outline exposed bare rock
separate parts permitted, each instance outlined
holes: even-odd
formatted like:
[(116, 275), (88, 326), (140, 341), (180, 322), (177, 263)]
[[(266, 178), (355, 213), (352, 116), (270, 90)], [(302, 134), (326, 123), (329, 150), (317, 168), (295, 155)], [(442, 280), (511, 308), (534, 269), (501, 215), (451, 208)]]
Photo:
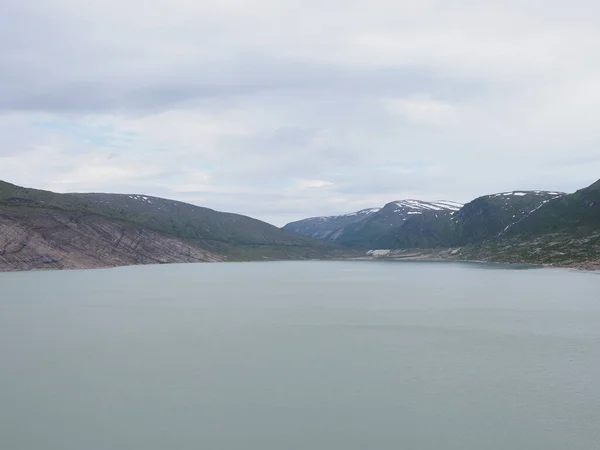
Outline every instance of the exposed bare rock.
[(221, 261), (224, 257), (196, 247), (183, 240), (170, 237), (129, 224), (110, 220), (99, 216), (82, 214), (71, 214), (59, 211), (16, 211), (0, 211), (0, 270), (61, 269), (74, 269), (108, 267), (139, 264), (174, 263), (212, 261)]
[(323, 242), (280, 229), (268, 223), (238, 214), (222, 212), (174, 200), (137, 194), (89, 193), (68, 193), (64, 194), (18, 186), (0, 180), (0, 271), (37, 268), (68, 268), (103, 267), (116, 265), (227, 260), (260, 260), (309, 259), (338, 257), (341, 251)]

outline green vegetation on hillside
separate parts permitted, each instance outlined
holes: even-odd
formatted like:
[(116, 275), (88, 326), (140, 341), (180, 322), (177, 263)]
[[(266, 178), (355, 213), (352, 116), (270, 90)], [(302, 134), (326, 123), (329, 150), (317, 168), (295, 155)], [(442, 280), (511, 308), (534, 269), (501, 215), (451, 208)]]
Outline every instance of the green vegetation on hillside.
[(0, 181), (0, 212), (10, 210), (33, 214), (42, 214), (45, 210), (58, 211), (68, 215), (70, 220), (77, 221), (80, 217), (96, 216), (136, 226), (188, 241), (198, 247), (236, 259), (291, 258), (317, 258), (337, 253), (334, 248), (323, 242), (283, 230), (264, 222), (241, 215), (221, 212), (176, 201), (140, 195), (110, 194), (61, 194), (40, 190), (24, 188)]
[(569, 195), (557, 192), (537, 191), (518, 191), (482, 196), (466, 204), (458, 211), (423, 211), (404, 213), (396, 208), (401, 202), (394, 202), (387, 205), (380, 211), (343, 228), (336, 242), (347, 247), (361, 249), (388, 249), (395, 250), (382, 257), (400, 258), (413, 257), (417, 258), (458, 259), (564, 265), (600, 264), (600, 179), (590, 186)]
[[(312, 238), (241, 215), (221, 212), (176, 201), (141, 195), (109, 194), (61, 194), (21, 187), (0, 181), (0, 219), (12, 224), (22, 224), (21, 231), (44, 222), (43, 237), (45, 244), (52, 245), (52, 220), (58, 220), (64, 243), (66, 227), (81, 225), (101, 236), (103, 226), (110, 226), (113, 231), (121, 227), (131, 235), (146, 230), (180, 240), (188, 245), (234, 260), (299, 259), (352, 256), (369, 249), (417, 249), (416, 254), (425, 249), (441, 258), (570, 265), (600, 261), (600, 181), (569, 195), (540, 191), (520, 191), (488, 195), (476, 199), (457, 210), (411, 200), (388, 203), (380, 210), (365, 210), (363, 214), (337, 216), (338, 221), (325, 226), (329, 218), (310, 218), (303, 229), (311, 233), (329, 232), (339, 223), (343, 227), (336, 231), (336, 243), (345, 246), (346, 250)], [(102, 226), (94, 226), (95, 217)], [(294, 224), (301, 228), (303, 220)], [(164, 243), (155, 248), (167, 248)], [(104, 236), (108, 242), (114, 237)], [(324, 235), (323, 240), (332, 238)]]
[(508, 231), (507, 236), (520, 236), (527, 237), (536, 236), (548, 233), (555, 233), (559, 232), (575, 234), (587, 233), (600, 230), (600, 180), (586, 188), (579, 190), (575, 193), (552, 200), (528, 216), (527, 219), (517, 224)]

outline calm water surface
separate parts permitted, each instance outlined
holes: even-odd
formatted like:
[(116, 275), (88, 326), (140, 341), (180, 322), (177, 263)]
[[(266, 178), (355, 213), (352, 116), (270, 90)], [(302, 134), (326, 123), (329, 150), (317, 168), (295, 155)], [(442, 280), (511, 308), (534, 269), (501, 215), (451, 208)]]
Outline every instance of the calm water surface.
[(238, 263), (135, 267), (105, 270), (0, 274), (0, 448), (10, 450), (162, 450), (166, 449), (249, 450), (377, 450), (381, 449), (434, 450), (587, 450), (600, 449), (600, 279), (599, 275), (547, 269), (521, 270), (462, 264), (358, 262), (288, 262), (284, 263)]

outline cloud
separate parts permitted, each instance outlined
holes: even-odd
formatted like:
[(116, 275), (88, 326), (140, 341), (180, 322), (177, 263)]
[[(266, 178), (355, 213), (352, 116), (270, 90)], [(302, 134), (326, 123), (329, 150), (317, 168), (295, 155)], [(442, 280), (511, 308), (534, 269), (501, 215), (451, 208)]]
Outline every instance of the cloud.
[(302, 180), (298, 182), (297, 187), (299, 189), (316, 189), (333, 186), (333, 183), (327, 181), (321, 180)]
[(600, 60), (595, 57), (600, 43), (597, 21), (600, 3), (577, 0), (567, 9), (557, 0), (455, 1), (376, 0), (368, 4), (335, 0), (297, 2), (218, 0), (89, 1), (39, 0), (34, 9), (17, 0), (5, 0), (0, 7), (0, 179), (35, 187), (66, 191), (138, 192), (175, 198), (222, 210), (244, 213), (279, 224), (306, 216), (348, 212), (405, 197), (465, 201), (484, 193), (514, 189), (539, 188), (571, 191), (600, 178), (598, 114), (600, 107)]
[(405, 99), (388, 99), (386, 102), (388, 107), (393, 114), (397, 114), (408, 121), (413, 123), (432, 124), (446, 124), (452, 122), (456, 117), (456, 112), (454, 107), (450, 104), (427, 97), (414, 97)]

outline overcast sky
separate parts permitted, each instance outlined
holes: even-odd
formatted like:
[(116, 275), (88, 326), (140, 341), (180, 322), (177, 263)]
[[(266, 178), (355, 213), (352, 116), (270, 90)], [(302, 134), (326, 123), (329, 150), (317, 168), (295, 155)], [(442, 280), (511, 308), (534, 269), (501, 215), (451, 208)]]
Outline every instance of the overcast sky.
[(483, 194), (516, 189), (575, 190), (600, 178), (600, 2), (593, 0), (503, 0), (479, 1), (375, 0), (358, 2), (349, 0), (0, 0), (0, 179), (22, 185), (64, 192), (92, 191), (146, 193), (256, 217), (278, 225), (309, 216), (349, 212), (403, 198), (466, 201)]

